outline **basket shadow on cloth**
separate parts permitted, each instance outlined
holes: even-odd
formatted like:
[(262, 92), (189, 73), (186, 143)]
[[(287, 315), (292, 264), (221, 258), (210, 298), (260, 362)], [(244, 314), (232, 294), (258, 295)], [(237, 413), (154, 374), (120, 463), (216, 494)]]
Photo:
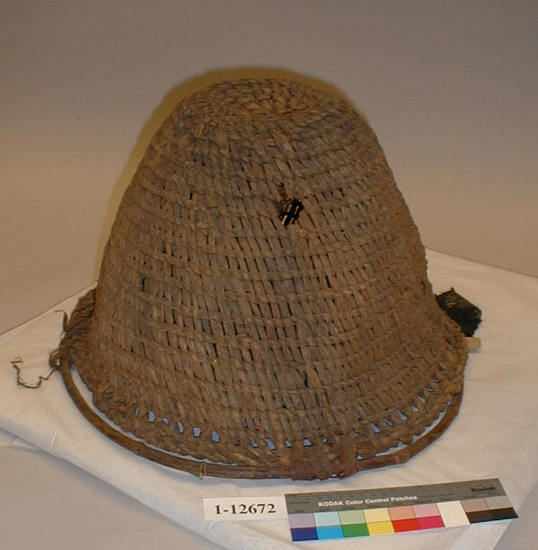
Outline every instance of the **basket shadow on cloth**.
[[(377, 140), (366, 120), (344, 99), (302, 84), (277, 78), (219, 82), (182, 100), (157, 132), (124, 195), (105, 250), (97, 287), (81, 298), (67, 324), (60, 346), (51, 356), (51, 364), (61, 367), (66, 386), (77, 406), (93, 425), (127, 449), (163, 464), (197, 474), (250, 478), (321, 479), (351, 475), (359, 470), (405, 461), (440, 435), (459, 411), (467, 349), (462, 333), (437, 304), (427, 277), (424, 247)], [(87, 403), (72, 378), (74, 367), (108, 422)], [(301, 207), (297, 217), (284, 223), (286, 208), (294, 199)]]

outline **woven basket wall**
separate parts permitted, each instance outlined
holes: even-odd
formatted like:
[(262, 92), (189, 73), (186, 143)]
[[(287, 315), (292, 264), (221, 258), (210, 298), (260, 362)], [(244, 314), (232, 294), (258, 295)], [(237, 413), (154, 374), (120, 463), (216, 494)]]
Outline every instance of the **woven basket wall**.
[[(97, 287), (78, 302), (54, 360), (59, 363), (74, 401), (95, 426), (127, 448), (165, 464), (196, 473), (241, 477), (287, 477), (307, 479), (349, 475), (360, 469), (404, 461), (438, 436), (458, 412), (467, 350), (461, 331), (438, 307), (427, 279), (424, 247), (372, 129), (347, 101), (298, 83), (276, 80), (245, 80), (216, 84), (183, 100), (159, 129), (122, 200), (105, 252)], [(107, 424), (88, 408), (72, 380), (72, 366), (93, 394), (93, 403), (110, 420)], [(281, 223), (282, 197), (299, 199), (303, 207), (294, 223)]]

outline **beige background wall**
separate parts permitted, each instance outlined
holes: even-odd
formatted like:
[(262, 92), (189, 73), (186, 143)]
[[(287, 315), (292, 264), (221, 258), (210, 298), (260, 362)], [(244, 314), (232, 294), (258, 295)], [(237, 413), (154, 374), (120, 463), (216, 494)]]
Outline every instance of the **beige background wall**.
[(223, 77), (250, 74), (250, 68), (284, 69), (337, 86), (366, 114), (377, 133), (427, 247), (525, 273), (538, 274), (538, 180), (537, 165), (538, 3), (534, 1), (321, 1), (309, 0), (147, 1), (1, 1), (0, 8), (0, 332), (23, 321), (94, 281), (116, 206), (154, 130), (183, 94)]

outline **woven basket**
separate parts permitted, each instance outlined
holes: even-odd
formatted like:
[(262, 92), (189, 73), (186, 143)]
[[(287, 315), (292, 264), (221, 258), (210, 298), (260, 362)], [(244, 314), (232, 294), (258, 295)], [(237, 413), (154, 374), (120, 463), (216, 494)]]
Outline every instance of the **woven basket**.
[[(404, 461), (438, 437), (459, 411), (467, 349), (461, 330), (439, 309), (427, 279), (424, 247), (373, 131), (363, 117), (341, 98), (289, 80), (222, 81), (181, 101), (153, 139), (121, 203), (106, 249), (97, 287), (81, 299), (66, 326), (62, 342), (50, 360), (61, 368), (68, 390), (83, 414), (101, 431), (130, 450), (164, 464), (193, 473), (229, 477), (314, 479), (349, 475), (360, 470)], [(72, 376), (73, 367), (92, 394), (97, 412), (84, 400)]]

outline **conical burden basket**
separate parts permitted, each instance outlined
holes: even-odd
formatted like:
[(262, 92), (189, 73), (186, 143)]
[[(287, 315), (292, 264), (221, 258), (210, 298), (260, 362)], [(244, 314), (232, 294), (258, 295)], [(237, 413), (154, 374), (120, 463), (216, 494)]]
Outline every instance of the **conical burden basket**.
[[(456, 415), (460, 403), (467, 350), (461, 330), (439, 309), (426, 276), (425, 249), (371, 127), (345, 100), (308, 86), (284, 80), (240, 80), (213, 85), (181, 101), (155, 136), (123, 198), (105, 252), (97, 287), (80, 300), (51, 361), (60, 366), (69, 392), (84, 415), (102, 432), (132, 451), (169, 466), (199, 474), (233, 477), (314, 479), (349, 475), (360, 470), (404, 461), (438, 437)], [(74, 368), (91, 393), (96, 410), (85, 401), (71, 375)]]

